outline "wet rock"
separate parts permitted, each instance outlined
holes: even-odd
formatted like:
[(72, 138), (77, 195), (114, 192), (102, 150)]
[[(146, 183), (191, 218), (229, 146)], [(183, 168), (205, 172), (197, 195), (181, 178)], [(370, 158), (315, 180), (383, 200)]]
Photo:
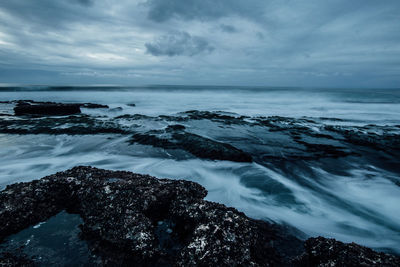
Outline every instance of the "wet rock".
[(76, 104), (61, 104), (57, 103), (43, 104), (31, 104), (24, 102), (17, 105), (14, 109), (15, 115), (19, 116), (24, 115), (36, 115), (55, 116), (66, 115), (77, 114), (81, 113), (80, 105)]
[(10, 118), (6, 120), (0, 120), (0, 132), (10, 134), (64, 134), (75, 135), (98, 134), (125, 134), (129, 133), (129, 129), (128, 129), (111, 120), (102, 120), (94, 118), (93, 116), (83, 115), (75, 115), (60, 117), (38, 117), (16, 118)]
[(231, 124), (245, 124), (247, 123), (243, 120), (246, 118), (250, 118), (249, 117), (243, 116), (237, 116), (237, 114), (224, 112), (219, 111), (219, 112), (200, 111), (196, 110), (191, 110), (181, 113), (181, 114), (192, 120), (203, 120), (203, 119), (226, 124), (230, 125)]
[(123, 108), (121, 107), (116, 107), (111, 109), (108, 111), (115, 112), (119, 112), (123, 110)]
[[(178, 180), (158, 179), (150, 176), (121, 171), (110, 171), (89, 167), (76, 167), (72, 169), (57, 173), (32, 182), (9, 185), (0, 194), (0, 243), (4, 238), (29, 226), (42, 222), (64, 210), (81, 216), (83, 222), (81, 226), (81, 238), (85, 239), (92, 253), (101, 259), (100, 264), (109, 266), (122, 265), (153, 266), (399, 266), (400, 261), (398, 257), (382, 253), (354, 244), (345, 244), (332, 239), (312, 238), (304, 242), (291, 235), (285, 228), (267, 222), (251, 219), (235, 209), (202, 199), (208, 194), (203, 187), (193, 182)], [(11, 251), (0, 254), (0, 265), (17, 265), (34, 263), (35, 259), (30, 259), (22, 254)]]
[(380, 127), (375, 125), (369, 125), (362, 127), (334, 126), (328, 125), (323, 128), (329, 131), (341, 134), (345, 139), (346, 142), (359, 146), (363, 146), (372, 148), (376, 150), (389, 152), (393, 154), (398, 155), (400, 150), (400, 136), (398, 132), (394, 133), (392, 132), (390, 127), (386, 127), (384, 126)]
[(215, 141), (205, 137), (184, 131), (184, 126), (178, 125), (174, 125), (172, 126), (168, 126), (165, 131), (151, 131), (147, 133), (142, 133), (134, 134), (131, 140), (132, 143), (137, 143), (145, 145), (151, 145), (155, 147), (160, 147), (166, 149), (182, 149), (200, 158), (215, 160), (226, 160), (238, 162), (252, 162), (252, 158), (251, 155), (229, 144)]
[(358, 245), (354, 243), (347, 244), (331, 239), (320, 237), (316, 238), (310, 238), (305, 243), (306, 252), (302, 255), (293, 261), (293, 265), (306, 266), (400, 266), (400, 258), (388, 254), (376, 252), (369, 248)]
[(0, 103), (16, 104), (14, 109), (15, 115), (19, 116), (24, 115), (47, 116), (57, 116), (77, 114), (81, 113), (80, 107), (91, 109), (95, 109), (110, 108), (106, 105), (93, 103), (67, 103), (45, 102), (29, 100), (15, 100), (13, 101), (5, 101)]
[(0, 193), (0, 240), (29, 226), (44, 221), (63, 210), (82, 216), (82, 238), (86, 240), (93, 253), (101, 257), (104, 265), (125, 265), (134, 263), (140, 266), (190, 266), (195, 265), (208, 266), (212, 265), (223, 266), (241, 265), (250, 266), (265, 266), (286, 264), (291, 256), (300, 254), (303, 250), (301, 241), (285, 232), (277, 225), (251, 219), (235, 209), (219, 204), (203, 200), (207, 193), (204, 188), (193, 182), (178, 180), (159, 179), (149, 176), (119, 171), (110, 171), (87, 167), (78, 167), (31, 182), (11, 185)]
[(146, 115), (138, 114), (124, 114), (122, 115), (114, 117), (117, 119), (121, 119), (136, 120), (151, 120), (155, 118)]
[(91, 109), (103, 109), (110, 108), (108, 107), (110, 106), (101, 104), (89, 103), (85, 103), (83, 104), (79, 104), (81, 107)]
[(15, 252), (8, 252), (0, 253), (0, 266), (18, 266), (27, 267), (36, 266), (34, 261), (26, 255), (24, 253), (17, 251), (13, 251)]
[[(312, 157), (314, 158), (333, 157), (335, 158), (348, 156), (351, 155), (358, 155), (358, 154), (345, 147), (341, 147), (328, 144), (322, 144), (308, 143), (304, 141), (300, 140), (296, 140), (296, 142), (305, 146), (308, 152), (312, 153)], [(303, 157), (306, 158), (308, 157)]]
[(174, 131), (185, 130), (186, 128), (185, 126), (178, 124), (174, 124), (176, 125), (169, 125), (166, 130), (169, 131)]
[[(64, 116), (60, 118), (38, 115), (23, 116), (19, 117), (4, 113), (0, 120), (0, 133), (17, 134), (128, 134), (133, 135), (131, 142), (167, 149), (182, 150), (201, 158), (216, 160), (229, 160), (239, 162), (247, 162), (254, 161), (263, 165), (283, 163), (287, 161), (336, 159), (340, 160), (347, 157), (364, 165), (369, 164), (386, 170), (399, 172), (400, 142), (398, 126), (391, 126), (369, 125), (363, 126), (325, 125), (326, 119), (334, 122), (336, 118), (310, 118), (306, 117), (294, 118), (276, 116), (264, 117), (246, 117), (231, 113), (218, 111), (214, 112), (193, 110), (166, 116), (150, 116), (139, 114), (116, 114), (122, 110), (117, 109), (114, 118), (91, 115), (82, 115)], [(6, 103), (16, 104), (21, 107), (36, 105), (54, 105), (58, 103), (50, 102), (37, 102), (30, 100), (19, 100)], [(168, 157), (180, 157), (183, 151), (174, 151)], [(80, 107), (98, 106), (102, 105), (89, 103), (82, 103)], [(183, 158), (192, 156), (183, 152)]]

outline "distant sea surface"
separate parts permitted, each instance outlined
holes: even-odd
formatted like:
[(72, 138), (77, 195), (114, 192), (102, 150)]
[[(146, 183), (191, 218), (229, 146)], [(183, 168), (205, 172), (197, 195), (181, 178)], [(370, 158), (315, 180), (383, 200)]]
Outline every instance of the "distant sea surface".
[[(11, 183), (32, 180), (79, 165), (89, 165), (101, 168), (131, 171), (166, 178), (191, 180), (201, 184), (209, 191), (207, 199), (235, 207), (249, 216), (292, 226), (298, 230), (298, 237), (317, 236), (333, 237), (346, 242), (356, 242), (380, 250), (400, 254), (400, 89), (347, 89), (179, 86), (117, 87), (92, 86), (88, 87), (2, 86), (0, 90), (0, 189)], [(156, 141), (177, 138), (171, 131), (202, 137), (193, 146), (201, 145), (202, 140), (229, 145), (251, 156), (253, 162), (242, 162), (228, 159), (218, 160), (197, 155), (194, 149), (186, 144), (181, 147), (164, 147)], [(96, 103), (106, 105), (110, 108), (96, 109), (82, 108), (82, 114), (72, 116), (42, 117), (14, 116), (15, 100), (32, 100), (41, 102), (78, 103)], [(171, 125), (180, 125), (183, 130), (167, 127)]]

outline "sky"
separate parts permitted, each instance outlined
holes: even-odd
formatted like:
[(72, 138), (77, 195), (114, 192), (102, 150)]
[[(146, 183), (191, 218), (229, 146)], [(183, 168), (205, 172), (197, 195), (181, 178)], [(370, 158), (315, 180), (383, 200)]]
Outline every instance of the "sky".
[(65, 85), (70, 84), (110, 84), (133, 85), (164, 84), (203, 85), (294, 86), (305, 87), (375, 87), (400, 88), (400, 0), (205, 0), (0, 0), (0, 83)]

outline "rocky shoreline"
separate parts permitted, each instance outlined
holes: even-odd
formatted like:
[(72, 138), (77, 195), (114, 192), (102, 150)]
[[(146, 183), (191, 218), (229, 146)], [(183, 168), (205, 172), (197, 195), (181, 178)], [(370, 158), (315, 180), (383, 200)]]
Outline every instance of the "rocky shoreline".
[[(0, 101), (0, 104), (12, 106), (14, 113), (0, 114), (0, 133), (24, 135), (32, 134), (69, 135), (97, 135), (102, 134), (131, 136), (127, 142), (131, 145), (143, 145), (162, 149), (169, 152), (182, 151), (186, 154), (182, 158), (192, 157), (213, 160), (227, 160), (237, 162), (256, 162), (260, 164), (280, 164), (287, 161), (351, 158), (355, 161), (366, 161), (381, 168), (397, 172), (399, 171), (398, 162), (400, 148), (399, 133), (400, 125), (365, 125), (361, 126), (333, 125), (324, 122), (341, 119), (329, 118), (294, 118), (274, 116), (266, 117), (251, 117), (223, 112), (215, 112), (192, 110), (172, 115), (151, 116), (140, 114), (126, 114), (113, 116), (113, 110), (117, 109), (123, 112), (123, 107), (111, 109), (106, 105), (94, 103), (71, 103), (39, 102), (31, 100)], [(103, 115), (82, 113), (81, 108), (103, 110)], [(396, 179), (395, 183), (400, 184)]]
[[(204, 200), (208, 192), (197, 183), (180, 180), (159, 179), (150, 176), (121, 171), (111, 171), (88, 167), (76, 167), (69, 170), (51, 175), (35, 181), (10, 185), (0, 192), (0, 243), (4, 241), (7, 237), (28, 227), (47, 220), (64, 210), (69, 213), (78, 214), (83, 220), (80, 237), (86, 241), (93, 256), (98, 258), (98, 265), (177, 266), (343, 266), (400, 266), (400, 258), (389, 254), (381, 253), (353, 243), (347, 244), (337, 241), (320, 237), (303, 241), (294, 236), (287, 228), (274, 224), (249, 218), (243, 213), (220, 204)], [(23, 251), (19, 254), (10, 251), (0, 253), (0, 266), (31, 266), (40, 265), (40, 259), (25, 255)]]

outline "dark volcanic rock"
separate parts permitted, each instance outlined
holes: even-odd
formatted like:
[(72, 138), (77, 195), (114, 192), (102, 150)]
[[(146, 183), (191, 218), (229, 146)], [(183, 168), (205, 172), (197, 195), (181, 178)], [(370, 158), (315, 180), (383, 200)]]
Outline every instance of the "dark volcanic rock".
[(68, 115), (77, 114), (81, 113), (80, 106), (79, 104), (62, 104), (58, 103), (42, 104), (30, 104), (26, 102), (19, 104), (14, 108), (15, 115), (19, 116), (22, 115), (56, 115), (54, 116), (61, 115)]
[[(189, 266), (197, 265), (206, 266), (214, 265), (221, 266), (241, 265), (246, 266), (265, 266), (286, 264), (288, 257), (302, 253), (301, 241), (287, 234), (278, 226), (269, 223), (251, 219), (235, 209), (219, 204), (203, 200), (207, 193), (205, 189), (196, 183), (179, 180), (158, 179), (149, 176), (119, 171), (115, 172), (88, 167), (78, 167), (52, 175), (33, 182), (10, 185), (0, 193), (0, 240), (29, 226), (45, 220), (63, 210), (80, 215), (83, 219), (82, 236), (87, 241), (90, 248), (95, 254), (100, 256), (104, 265), (123, 265), (134, 264), (138, 265)], [(11, 256), (2, 258), (0, 265), (10, 259)]]
[[(120, 171), (110, 171), (87, 167), (76, 167), (70, 170), (45, 177), (39, 180), (7, 186), (0, 194), (0, 242), (6, 237), (27, 227), (46, 220), (63, 210), (80, 215), (83, 221), (81, 237), (88, 242), (89, 247), (93, 254), (100, 258), (103, 265), (113, 266), (117, 265), (154, 266), (358, 266), (398, 266), (400, 262), (397, 257), (373, 251), (355, 244), (345, 244), (329, 239), (319, 238), (306, 241), (304, 250), (302, 241), (290, 235), (280, 226), (262, 221), (251, 219), (235, 209), (219, 204), (203, 200), (207, 193), (203, 187), (193, 182), (178, 180), (159, 179), (149, 176)], [(30, 264), (36, 259), (28, 259), (23, 255), (6, 252), (0, 255), (0, 266)]]
[(155, 147), (161, 147), (165, 149), (182, 149), (200, 158), (215, 160), (228, 160), (238, 162), (252, 162), (252, 158), (251, 155), (229, 144), (216, 141), (191, 133), (184, 131), (185, 127), (181, 125), (169, 125), (165, 131), (153, 131), (146, 133), (140, 133), (133, 135), (131, 142), (146, 145), (151, 145)]
[(376, 252), (369, 248), (358, 245), (354, 243), (346, 244), (332, 239), (328, 239), (321, 237), (316, 238), (310, 238), (305, 243), (306, 252), (293, 262), (295, 265), (306, 266), (400, 266), (400, 258), (388, 254)]

